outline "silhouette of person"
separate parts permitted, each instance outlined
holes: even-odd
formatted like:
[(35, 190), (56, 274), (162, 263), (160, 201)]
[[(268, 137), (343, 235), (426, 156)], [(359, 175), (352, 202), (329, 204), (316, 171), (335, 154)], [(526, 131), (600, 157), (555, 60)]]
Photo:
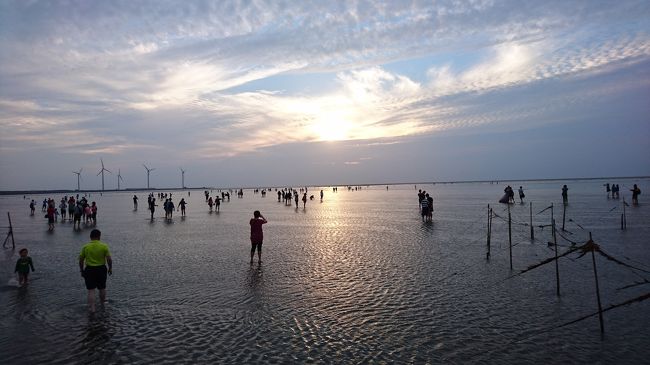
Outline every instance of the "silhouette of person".
[(642, 191), (638, 188), (637, 184), (634, 184), (633, 187), (634, 188), (629, 190), (632, 191), (632, 201), (633, 205), (638, 205), (638, 196), (641, 192)]
[(263, 239), (263, 232), (262, 225), (268, 222), (258, 210), (254, 211), (254, 216), (249, 222), (251, 229), (251, 234), (250, 236), (251, 242), (250, 263), (253, 263), (254, 254), (257, 249), (258, 255), (258, 263), (262, 264), (261, 258)]

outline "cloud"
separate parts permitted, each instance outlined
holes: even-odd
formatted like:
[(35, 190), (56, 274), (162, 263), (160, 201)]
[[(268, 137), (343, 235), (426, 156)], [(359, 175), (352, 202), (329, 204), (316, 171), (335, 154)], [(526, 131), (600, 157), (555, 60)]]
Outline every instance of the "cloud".
[(466, 133), (481, 128), (518, 128), (554, 119), (561, 112), (580, 110), (581, 106), (604, 101), (631, 89), (648, 90), (648, 77), (628, 76), (650, 60), (650, 6), (647, 1), (625, 1), (609, 4), (574, 1), (528, 2), (479, 0), (467, 2), (365, 2), (131, 1), (51, 3), (4, 0), (0, 5), (3, 23), (0, 58), (0, 146), (5, 151), (25, 152), (37, 148), (86, 154), (137, 155), (154, 161), (160, 148), (166, 148), (175, 159), (228, 159), (272, 146), (327, 141), (355, 140), (361, 145), (403, 143), (402, 137), (450, 133)]

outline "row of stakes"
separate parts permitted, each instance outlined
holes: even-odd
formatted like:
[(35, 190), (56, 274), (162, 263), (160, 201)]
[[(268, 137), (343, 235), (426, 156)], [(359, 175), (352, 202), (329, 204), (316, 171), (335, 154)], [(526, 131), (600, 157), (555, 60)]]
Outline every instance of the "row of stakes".
[[(569, 251), (565, 255), (574, 251), (580, 249), (584, 252), (591, 252), (592, 258), (592, 262), (595, 284), (600, 328), (600, 332), (604, 333), (603, 311), (601, 302), (599, 284), (595, 256), (595, 252), (599, 247), (592, 239), (592, 235), (589, 231), (589, 240), (583, 245), (578, 248)], [(555, 256), (556, 290), (556, 295), (560, 297), (560, 283), (558, 247), (557, 241), (556, 226), (554, 215), (554, 207), (552, 203), (549, 207), (539, 212), (538, 214), (550, 209), (551, 211), (551, 218), (552, 236)], [(491, 253), (490, 251), (491, 245), (492, 220), (495, 215), (492, 208), (488, 204), (487, 235), (487, 246), (486, 259), (489, 260)], [(512, 253), (512, 219), (510, 209), (510, 204), (507, 204), (508, 208), (508, 226), (509, 248), (509, 257), (510, 269), (513, 270)], [(621, 215), (621, 230), (626, 230), (626, 212), (625, 207), (627, 205), (623, 197), (623, 212)], [(532, 201), (530, 204), (530, 219), (529, 223), (530, 229), (530, 238), (534, 241), (534, 228), (532, 220), (533, 214)], [(566, 204), (563, 204), (562, 231), (565, 231), (566, 213)]]

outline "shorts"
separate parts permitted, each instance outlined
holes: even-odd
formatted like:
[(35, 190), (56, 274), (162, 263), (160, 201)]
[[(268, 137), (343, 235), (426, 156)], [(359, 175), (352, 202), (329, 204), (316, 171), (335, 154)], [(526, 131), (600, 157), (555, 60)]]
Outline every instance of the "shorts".
[(251, 242), (251, 252), (254, 252), (256, 249), (261, 252), (262, 246), (262, 241), (256, 243), (255, 242)]
[(86, 287), (88, 290), (99, 289), (106, 289), (107, 271), (106, 266), (86, 266), (83, 272)]
[(54, 216), (49, 216), (48, 214), (48, 223), (54, 223)]
[(77, 222), (75, 221), (80, 221), (81, 219), (81, 215), (75, 214), (74, 215), (74, 221)]

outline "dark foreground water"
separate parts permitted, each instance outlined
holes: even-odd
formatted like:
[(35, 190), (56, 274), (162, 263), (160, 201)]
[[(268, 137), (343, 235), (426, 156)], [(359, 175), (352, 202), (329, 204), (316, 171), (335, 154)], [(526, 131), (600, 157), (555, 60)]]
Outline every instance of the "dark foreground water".
[[(487, 363), (536, 364), (565, 363), (640, 364), (650, 359), (650, 301), (630, 304), (604, 313), (605, 334), (601, 336), (597, 316), (563, 327), (558, 326), (597, 311), (591, 253), (579, 259), (577, 252), (560, 260), (561, 296), (556, 296), (554, 263), (511, 278), (527, 266), (552, 256), (550, 227), (536, 228), (534, 241), (530, 241), (529, 204), (512, 206), (514, 270), (510, 271), (507, 222), (494, 217), (491, 260), (485, 260), (487, 205), (492, 203), (499, 217), (507, 217), (506, 206), (497, 203), (505, 184), (473, 184), (418, 185), (435, 195), (434, 223), (423, 223), (418, 214), (414, 185), (370, 187), (355, 191), (325, 189), (325, 200), (319, 203), (317, 187), (310, 190), (317, 198), (304, 209), (278, 203), (274, 191), (265, 198), (250, 191), (221, 205), (221, 213), (209, 213), (201, 191), (173, 193), (175, 203), (182, 197), (189, 201), (187, 218), (181, 219), (177, 211), (171, 224), (163, 220), (161, 209), (150, 222), (144, 194), (140, 193), (140, 210), (133, 211), (130, 192), (94, 194), (89, 198), (99, 204), (99, 227), (114, 257), (114, 274), (108, 281), (109, 303), (92, 316), (87, 312), (84, 283), (78, 272), (77, 257), (81, 246), (87, 241), (91, 226), (74, 232), (71, 223), (59, 223), (51, 234), (39, 208), (35, 217), (29, 217), (28, 200), (15, 196), (0, 197), (1, 226), (6, 225), (6, 210), (12, 214), (18, 248), (28, 247), (37, 269), (26, 289), (10, 285), (18, 250), (4, 249), (0, 261), (0, 364), (135, 363)], [(562, 220), (561, 184), (570, 185), (565, 237), (580, 244), (587, 240), (589, 231), (604, 251), (630, 265), (650, 271), (650, 204), (643, 204), (650, 191), (649, 179), (644, 180), (525, 182), (527, 202), (533, 201), (534, 226), (550, 224), (550, 210), (535, 214), (553, 203), (559, 226)], [(650, 292), (650, 284), (620, 289), (650, 276), (596, 256), (603, 308)], [(267, 217), (262, 265), (249, 265), (249, 219), (257, 208)], [(627, 231), (620, 231), (621, 200), (607, 199), (601, 184), (618, 182), (627, 201), (632, 183), (641, 184), (641, 207), (627, 207)], [(560, 254), (570, 248), (570, 243), (560, 238)]]

